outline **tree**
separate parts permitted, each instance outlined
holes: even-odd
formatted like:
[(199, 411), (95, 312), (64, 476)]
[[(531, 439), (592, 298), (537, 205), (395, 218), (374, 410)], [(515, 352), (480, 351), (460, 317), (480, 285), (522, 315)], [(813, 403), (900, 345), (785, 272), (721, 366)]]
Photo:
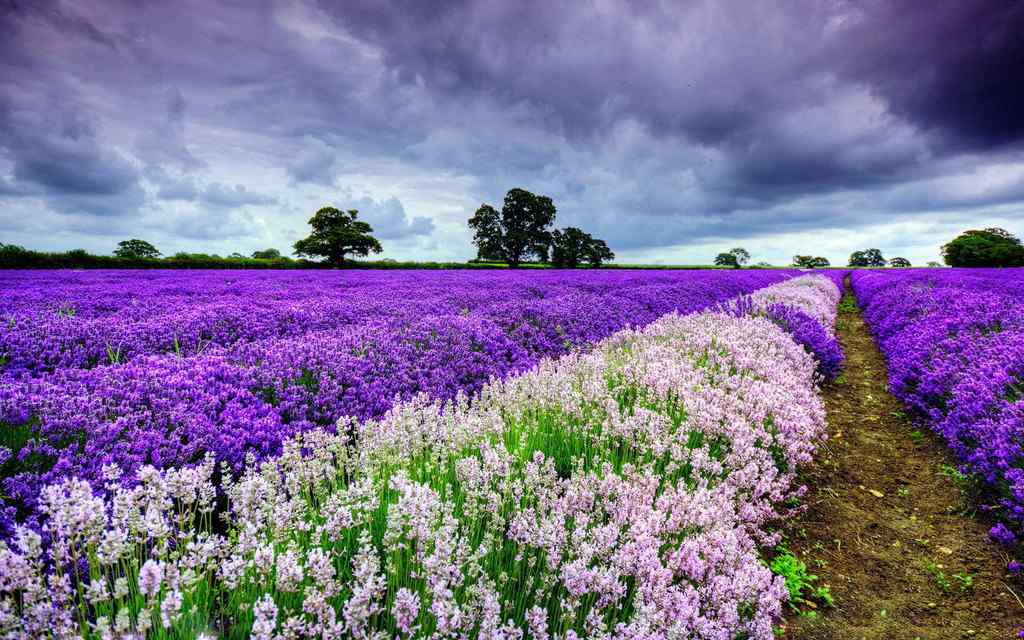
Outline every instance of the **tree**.
[(741, 247), (730, 249), (729, 253), (735, 256), (737, 261), (738, 265), (743, 265), (749, 262), (751, 256), (745, 249)]
[(909, 260), (905, 258), (901, 257), (894, 257), (888, 261), (889, 266), (895, 268), (907, 268), (912, 266)]
[(277, 260), (282, 257), (280, 251), (274, 248), (267, 248), (269, 249), (253, 251), (252, 256), (253, 259), (268, 260)]
[(931, 261), (927, 262), (927, 267), (932, 268), (938, 268), (942, 267), (942, 264), (936, 261)]
[(717, 255), (714, 261), (714, 264), (720, 266), (726, 266), (735, 268), (739, 268), (740, 266), (738, 259), (732, 252), (724, 252)]
[(312, 233), (306, 238), (298, 241), (293, 245), (295, 254), (301, 257), (320, 257), (335, 265), (343, 265), (347, 255), (364, 257), (371, 253), (380, 253), (382, 248), (378, 240), (371, 235), (373, 229), (368, 223), (357, 220), (358, 211), (354, 209), (342, 211), (333, 207), (323, 207), (315, 213), (309, 222), (313, 229)]
[(477, 259), (491, 261), (504, 261), (504, 250), (502, 244), (503, 233), (500, 214), (491, 206), (483, 203), (468, 223), (474, 231), (474, 242), (478, 249)]
[(988, 228), (981, 230), (967, 230), (941, 248), (945, 263), (954, 267), (1005, 267), (1024, 266), (1024, 249), (1020, 240), (1002, 228)]
[(880, 250), (872, 248), (861, 251), (856, 251), (851, 254), (848, 265), (852, 267), (882, 267), (886, 266), (886, 262)]
[(563, 230), (557, 230), (551, 233), (551, 261), (554, 266), (574, 268), (584, 261), (594, 267), (598, 267), (605, 261), (614, 259), (614, 254), (603, 240), (593, 238), (591, 235), (576, 227), (568, 227)]
[(525, 259), (534, 257), (547, 262), (551, 235), (548, 230), (556, 216), (556, 207), (549, 197), (536, 195), (520, 188), (513, 188), (506, 194), (500, 215), (491, 205), (483, 204), (467, 222), (474, 231), (474, 242), (478, 249), (478, 258), (484, 260), (504, 260), (514, 269)]
[(147, 258), (152, 259), (158, 258), (161, 254), (153, 245), (146, 241), (139, 239), (131, 239), (118, 242), (118, 248), (113, 252), (116, 257), (128, 259), (143, 259)]
[(593, 239), (587, 249), (587, 260), (592, 267), (600, 267), (604, 262), (608, 262), (615, 259), (615, 255), (610, 249), (604, 240), (598, 239)]
[(800, 268), (805, 268), (809, 269), (830, 267), (830, 263), (826, 258), (818, 256), (818, 257), (807, 255), (795, 255), (793, 258), (793, 266)]

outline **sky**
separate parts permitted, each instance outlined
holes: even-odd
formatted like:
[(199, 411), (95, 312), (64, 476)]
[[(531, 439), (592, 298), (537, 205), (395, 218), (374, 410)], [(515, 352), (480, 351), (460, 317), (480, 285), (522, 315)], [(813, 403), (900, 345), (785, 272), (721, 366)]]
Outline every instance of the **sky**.
[(756, 261), (787, 265), (794, 254), (822, 255), (842, 265), (853, 250), (875, 247), (918, 264), (939, 259), (941, 245), (965, 229), (999, 226), (1024, 236), (1024, 0), (706, 1), (394, 1), (382, 0), (306, 1), (0, 0), (0, 241), (37, 249), (111, 252), (122, 238), (143, 237), (166, 254), (182, 251), (226, 254), (273, 247), (286, 251), (308, 232), (307, 220), (322, 205), (359, 209), (392, 259), (465, 260), (475, 255), (466, 221), (482, 202), (500, 206), (505, 191), (516, 186), (554, 198), (558, 226), (578, 226), (607, 241), (622, 263), (708, 264), (718, 252), (743, 245)]

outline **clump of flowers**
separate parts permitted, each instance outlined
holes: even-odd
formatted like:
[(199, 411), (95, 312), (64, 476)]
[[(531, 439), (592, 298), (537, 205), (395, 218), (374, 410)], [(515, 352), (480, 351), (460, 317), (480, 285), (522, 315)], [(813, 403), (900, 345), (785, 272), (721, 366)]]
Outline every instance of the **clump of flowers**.
[(819, 321), (797, 308), (781, 303), (771, 303), (765, 310), (766, 316), (792, 336), (794, 340), (814, 355), (817, 363), (817, 371), (824, 382), (834, 381), (840, 374), (845, 360), (845, 355), (840, 344), (835, 335), (825, 329)]
[(1002, 544), (1019, 559), (1024, 559), (1024, 368), (1024, 302), (1021, 273), (1017, 270), (993, 269), (952, 269), (926, 272), (909, 270), (898, 274), (855, 272), (851, 281), (867, 321), (887, 359), (890, 387), (916, 418), (940, 434), (960, 461), (960, 469), (987, 488), (982, 494), (983, 507), (1000, 521), (989, 531), (992, 539)]
[(718, 306), (721, 311), (738, 316), (750, 315), (766, 317), (790, 334), (795, 341), (814, 355), (817, 363), (817, 371), (822, 381), (830, 382), (840, 375), (845, 358), (842, 348), (833, 332), (841, 291), (834, 278), (815, 276), (804, 276), (767, 287), (747, 296), (743, 296)]

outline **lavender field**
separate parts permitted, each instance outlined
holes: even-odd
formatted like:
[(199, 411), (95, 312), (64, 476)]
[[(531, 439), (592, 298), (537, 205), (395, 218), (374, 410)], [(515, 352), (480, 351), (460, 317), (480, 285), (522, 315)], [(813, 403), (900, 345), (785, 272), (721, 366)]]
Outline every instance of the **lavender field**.
[(832, 334), (842, 275), (804, 276), (790, 270), (610, 272), (4, 272), (0, 395), (5, 546), (0, 551), (0, 628), (17, 635), (55, 629), (61, 635), (280, 637), (730, 637), (770, 638), (789, 591), (759, 558), (774, 541), (785, 501), (801, 494), (794, 475), (811, 458), (825, 426), (817, 386), (838, 373), (843, 355)]
[[(1019, 558), (1024, 527), (1024, 395), (1024, 271), (995, 269), (953, 269), (949, 270), (905, 271), (898, 274), (859, 272), (852, 275), (852, 286), (865, 310), (865, 316), (888, 361), (890, 387), (918, 419), (936, 431), (954, 452), (964, 474), (982, 481), (982, 507), (997, 521), (989, 534)], [(1011, 568), (1020, 573), (1022, 565), (1014, 560)]]

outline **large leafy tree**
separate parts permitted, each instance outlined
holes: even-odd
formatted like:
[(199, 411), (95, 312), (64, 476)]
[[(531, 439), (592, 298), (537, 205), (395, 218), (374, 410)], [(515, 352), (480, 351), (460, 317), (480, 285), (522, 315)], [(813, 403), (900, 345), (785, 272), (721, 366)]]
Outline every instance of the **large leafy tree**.
[(503, 259), (513, 268), (518, 267), (521, 262), (531, 257), (535, 257), (542, 261), (547, 261), (551, 237), (550, 228), (556, 216), (556, 208), (551, 198), (534, 194), (523, 189), (513, 188), (506, 194), (500, 215), (491, 205), (483, 204), (468, 222), (474, 233), (474, 242), (477, 246), (479, 259)]
[(735, 256), (738, 265), (743, 265), (748, 263), (751, 257), (748, 251), (741, 247), (730, 249), (729, 253)]
[(889, 267), (900, 268), (908, 268), (912, 266), (909, 260), (905, 258), (901, 257), (894, 257), (888, 261)]
[(851, 254), (848, 265), (852, 267), (884, 267), (887, 263), (879, 249), (873, 248), (861, 251), (856, 251)]
[(942, 253), (946, 264), (955, 267), (1005, 267), (1024, 266), (1024, 249), (1020, 240), (1002, 228), (986, 228), (988, 229), (966, 231), (942, 247)]
[(737, 257), (731, 252), (724, 252), (718, 254), (714, 260), (714, 264), (720, 266), (724, 266), (736, 268), (740, 267)]
[(342, 211), (333, 207), (324, 207), (317, 211), (309, 221), (313, 231), (308, 237), (298, 241), (294, 245), (295, 254), (302, 257), (319, 257), (334, 265), (343, 265), (348, 255), (364, 257), (371, 253), (380, 253), (382, 248), (378, 240), (371, 235), (373, 229), (368, 223), (358, 220), (358, 211), (354, 209)]
[(574, 268), (583, 262), (595, 267), (599, 266), (604, 262), (614, 259), (614, 254), (603, 240), (594, 238), (589, 234), (576, 227), (568, 227), (563, 230), (557, 230), (551, 233), (551, 261), (554, 266)]
[(593, 239), (587, 248), (586, 252), (587, 260), (591, 266), (598, 267), (605, 262), (611, 261), (615, 259), (615, 255), (604, 240), (600, 239)]
[(117, 257), (129, 259), (152, 258), (157, 258), (162, 254), (152, 244), (144, 240), (138, 239), (132, 239), (119, 242), (113, 254)]
[(826, 258), (818, 256), (802, 255), (796, 255), (792, 258), (794, 267), (812, 269), (830, 267), (830, 262)]

